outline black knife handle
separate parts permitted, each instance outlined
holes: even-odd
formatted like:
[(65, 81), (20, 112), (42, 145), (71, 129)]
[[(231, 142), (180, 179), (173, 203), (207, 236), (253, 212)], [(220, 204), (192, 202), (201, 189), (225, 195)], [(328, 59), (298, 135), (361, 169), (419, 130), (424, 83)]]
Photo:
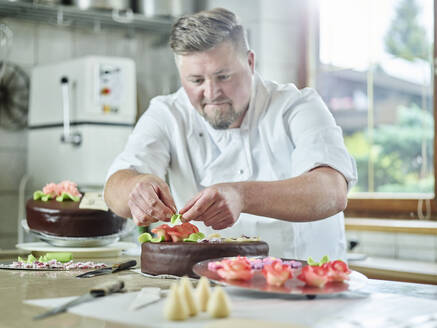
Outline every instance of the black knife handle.
[(136, 265), (137, 264), (136, 260), (131, 260), (123, 263), (117, 264), (116, 264), (111, 268), (113, 268), (112, 271), (113, 273), (116, 272), (127, 269)]

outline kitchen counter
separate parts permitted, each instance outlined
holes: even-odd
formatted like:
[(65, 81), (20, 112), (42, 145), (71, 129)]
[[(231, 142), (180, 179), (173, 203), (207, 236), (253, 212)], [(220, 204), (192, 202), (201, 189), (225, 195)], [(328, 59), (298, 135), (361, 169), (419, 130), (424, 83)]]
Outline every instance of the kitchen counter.
[[(134, 272), (123, 271), (115, 274), (86, 279), (78, 279), (74, 277), (78, 271), (33, 271), (11, 270), (0, 270), (0, 307), (1, 311), (0, 322), (0, 327), (129, 327), (133, 327), (130, 325), (102, 320), (69, 313), (65, 313), (39, 321), (33, 321), (32, 317), (45, 311), (46, 308), (26, 304), (22, 301), (34, 299), (76, 296), (86, 293), (90, 287), (112, 279), (116, 276), (125, 281), (127, 291), (137, 291), (144, 287), (153, 286), (167, 289), (173, 280), (162, 280), (149, 278)], [(388, 294), (415, 297), (432, 302), (437, 301), (437, 286), (369, 279), (365, 288), (359, 290), (360, 295), (375, 295)], [(307, 302), (311, 308), (315, 307), (325, 301), (319, 298), (310, 301), (303, 298), (299, 299), (286, 299), (290, 304), (294, 302), (300, 306), (306, 306)], [(89, 259), (95, 261), (103, 261), (108, 264), (125, 261), (136, 257), (120, 257), (107, 259)], [(337, 299), (343, 303), (348, 298), (336, 296), (331, 298), (330, 302)], [(274, 321), (275, 318), (265, 314), (265, 320)], [(387, 315), (397, 316), (396, 314), (388, 308)], [(174, 327), (179, 327), (181, 323), (174, 323)], [(235, 295), (230, 295), (232, 301)], [(283, 301), (284, 297), (277, 297)], [(260, 302), (264, 297), (259, 297)], [(167, 325), (173, 324), (167, 321)], [(144, 323), (148, 322), (145, 317)], [(284, 312), (283, 316), (288, 315)], [(140, 259), (136, 258), (138, 263)]]

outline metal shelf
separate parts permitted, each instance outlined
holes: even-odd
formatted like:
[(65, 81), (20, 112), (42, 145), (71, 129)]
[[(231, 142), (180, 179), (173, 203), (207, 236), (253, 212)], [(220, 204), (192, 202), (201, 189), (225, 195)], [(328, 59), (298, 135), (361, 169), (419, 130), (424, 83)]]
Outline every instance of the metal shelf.
[(93, 28), (109, 27), (116, 28), (127, 28), (137, 30), (152, 31), (166, 34), (170, 32), (173, 21), (171, 18), (163, 18), (159, 17), (153, 18), (149, 18), (142, 15), (131, 13), (125, 15), (115, 11), (87, 10), (81, 10), (74, 7), (61, 5), (57, 6), (24, 2), (11, 1), (7, 0), (0, 0), (0, 18), (10, 17), (35, 21), (40, 21), (66, 27), (71, 26), (83, 26)]

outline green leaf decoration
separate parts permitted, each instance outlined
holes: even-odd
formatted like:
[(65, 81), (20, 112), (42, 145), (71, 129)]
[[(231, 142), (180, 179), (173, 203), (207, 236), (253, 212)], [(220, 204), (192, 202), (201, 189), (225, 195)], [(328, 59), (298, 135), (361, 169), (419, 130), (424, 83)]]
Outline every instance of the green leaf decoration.
[(325, 263), (328, 263), (329, 262), (329, 258), (326, 254), (325, 256), (323, 256), (319, 263), (319, 265), (321, 265)]
[(40, 190), (38, 190), (33, 193), (33, 198), (34, 200), (38, 200), (42, 198), (42, 197), (46, 195)]
[(138, 236), (138, 240), (140, 243), (149, 242), (152, 240), (152, 235), (150, 233), (146, 232)]
[(30, 264), (35, 262), (37, 259), (31, 254), (29, 254), (26, 262)]
[(202, 239), (206, 237), (205, 236), (202, 232), (196, 232), (198, 233), (193, 233), (188, 236), (188, 238), (184, 238), (183, 241), (186, 242), (197, 242), (197, 241)]
[(322, 259), (318, 262), (316, 262), (312, 257), (308, 257), (307, 264), (313, 266), (321, 266), (325, 263), (328, 263), (329, 261), (329, 257), (326, 255), (322, 257)]
[(310, 265), (315, 266), (313, 265), (318, 265), (318, 262), (314, 261), (315, 260), (311, 257), (308, 257), (307, 263)]
[(71, 261), (73, 258), (73, 254), (70, 252), (55, 252), (51, 253), (46, 253), (46, 255), (44, 257), (49, 261), (54, 259), (60, 262), (65, 263)]
[(159, 236), (161, 237), (156, 237), (151, 239), (150, 242), (155, 243), (159, 243), (165, 241), (165, 237), (163, 236)]
[(178, 219), (181, 223), (182, 221), (182, 215), (180, 214), (174, 214), (171, 218), (170, 222), (173, 224), (175, 224)]
[(62, 194), (61, 195), (56, 197), (56, 201), (61, 202), (65, 200), (71, 200), (75, 202), (78, 202), (80, 199), (80, 197), (71, 195), (70, 193), (62, 192)]

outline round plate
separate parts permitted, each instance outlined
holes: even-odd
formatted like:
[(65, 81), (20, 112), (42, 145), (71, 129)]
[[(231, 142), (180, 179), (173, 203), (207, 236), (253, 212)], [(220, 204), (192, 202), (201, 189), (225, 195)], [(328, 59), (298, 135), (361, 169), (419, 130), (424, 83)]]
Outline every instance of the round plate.
[(118, 241), (122, 237), (131, 232), (135, 225), (131, 220), (128, 220), (121, 231), (115, 234), (107, 235), (103, 236), (89, 237), (66, 237), (50, 235), (45, 233), (34, 230), (29, 228), (26, 220), (22, 220), (21, 224), (25, 231), (27, 231), (41, 240), (46, 242), (53, 246), (64, 247), (97, 247), (109, 245)]
[(72, 253), (74, 259), (79, 258), (91, 258), (116, 257), (121, 255), (122, 251), (136, 247), (136, 244), (131, 242), (116, 242), (112, 244), (104, 246), (94, 247), (64, 247), (52, 246), (45, 242), (33, 242), (29, 243), (23, 243), (15, 245), (17, 248), (31, 252), (37, 257), (45, 255), (48, 252), (68, 252)]
[[(247, 281), (231, 280), (226, 280), (222, 278), (214, 271), (208, 270), (208, 263), (232, 258), (232, 257), (225, 258), (213, 259), (202, 261), (194, 265), (193, 272), (200, 276), (204, 276), (213, 281), (219, 284), (255, 291), (273, 293), (288, 294), (305, 295), (309, 297), (322, 294), (333, 294), (360, 289), (366, 285), (367, 281), (367, 277), (360, 273), (355, 271), (351, 272), (349, 280), (343, 283), (335, 282), (328, 283), (322, 288), (305, 286), (305, 283), (297, 279), (297, 275), (300, 273), (300, 269), (293, 270), (293, 278), (287, 280), (283, 286), (272, 286), (267, 284), (266, 280), (260, 270), (256, 270), (251, 280)], [(262, 257), (252, 257), (255, 258), (264, 258)], [(290, 259), (282, 259), (286, 261)]]

